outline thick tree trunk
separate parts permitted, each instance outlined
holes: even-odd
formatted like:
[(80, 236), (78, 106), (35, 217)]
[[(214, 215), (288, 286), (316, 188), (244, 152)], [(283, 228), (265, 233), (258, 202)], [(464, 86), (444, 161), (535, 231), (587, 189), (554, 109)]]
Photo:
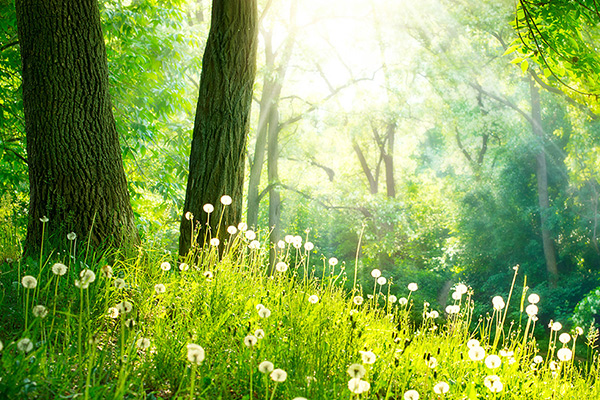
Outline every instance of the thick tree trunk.
[(558, 272), (555, 247), (550, 231), (547, 226), (547, 216), (550, 207), (549, 202), (546, 157), (544, 142), (544, 134), (542, 126), (541, 109), (539, 91), (533, 80), (530, 79), (530, 84), (532, 111), (532, 125), (533, 131), (539, 141), (539, 151), (536, 155), (536, 171), (538, 194), (538, 201), (540, 212), (543, 247), (549, 282), (552, 287), (556, 286), (558, 279)]
[[(211, 234), (215, 237), (222, 207), (219, 201), (222, 195), (230, 195), (234, 202), (224, 210), (222, 225), (237, 224), (241, 218), (244, 175), (244, 159), (254, 81), (256, 69), (257, 23), (257, 0), (213, 0), (211, 27), (203, 59), (199, 96), (194, 127), (184, 211), (181, 221), (179, 251), (181, 256), (187, 255), (191, 245), (191, 224), (184, 216), (189, 210), (195, 217), (195, 222), (206, 228), (207, 214), (202, 211), (203, 205), (209, 202), (215, 206), (215, 212), (210, 220)], [(221, 229), (219, 234), (224, 235), (227, 229)], [(204, 235), (200, 234), (198, 239), (203, 240)]]
[(42, 234), (42, 216), (50, 219), (45, 228), (45, 233), (62, 237), (73, 230), (81, 239), (89, 236), (93, 245), (110, 242), (114, 246), (138, 241), (131, 208), (108, 87), (108, 69), (98, 7), (96, 0), (16, 0), (16, 7), (22, 63), (23, 94), (30, 182), (30, 197), (29, 218), (25, 252), (39, 248)]

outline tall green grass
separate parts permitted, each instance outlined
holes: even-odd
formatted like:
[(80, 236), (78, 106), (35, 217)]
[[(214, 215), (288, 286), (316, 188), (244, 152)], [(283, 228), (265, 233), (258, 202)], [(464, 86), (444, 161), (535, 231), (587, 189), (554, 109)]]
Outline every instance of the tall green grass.
[[(293, 238), (277, 249), (277, 265), (272, 275), (268, 273), (269, 245), (255, 240), (254, 232), (230, 228), (229, 239), (223, 243), (208, 240), (203, 249), (196, 246), (184, 261), (158, 250), (140, 248), (136, 256), (122, 259), (112, 254), (93, 254), (75, 250), (75, 239), (70, 250), (28, 265), (15, 263), (1, 267), (0, 398), (156, 399), (161, 398), (200, 399), (532, 399), (600, 398), (594, 330), (586, 332), (587, 340), (580, 333), (560, 336), (563, 330), (552, 331), (549, 350), (541, 355), (532, 333), (536, 316), (527, 305), (527, 293), (513, 293), (511, 299), (496, 300), (487, 317), (472, 316), (471, 289), (459, 284), (446, 312), (410, 300), (414, 284), (400, 300), (388, 295), (390, 282), (369, 284), (364, 293), (356, 284), (351, 292), (343, 289), (344, 269), (333, 260), (318, 257)], [(588, 340), (590, 357), (582, 362), (574, 358), (576, 347), (584, 347)], [(506, 321), (507, 307), (517, 307), (523, 312), (520, 321)], [(418, 324), (409, 317), (416, 310), (424, 312)], [(212, 236), (210, 231), (198, 228), (195, 234)], [(314, 263), (324, 272), (314, 277)]]

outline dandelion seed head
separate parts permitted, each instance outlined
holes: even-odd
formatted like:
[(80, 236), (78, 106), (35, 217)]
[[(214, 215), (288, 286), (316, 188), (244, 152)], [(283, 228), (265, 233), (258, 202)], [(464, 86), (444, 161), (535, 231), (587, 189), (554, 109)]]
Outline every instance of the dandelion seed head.
[(224, 195), (220, 198), (220, 202), (224, 205), (227, 206), (232, 204), (232, 198), (228, 195)]
[(458, 305), (448, 305), (445, 310), (446, 312), (447, 313), (451, 315), (454, 314), (458, 314), (460, 311), (460, 306)]
[(123, 301), (119, 303), (116, 306), (119, 312), (124, 313), (128, 313), (132, 311), (133, 307), (132, 303), (128, 301)]
[(248, 347), (250, 348), (257, 344), (258, 339), (257, 338), (256, 336), (252, 335), (247, 335), (244, 339), (244, 344)]
[(376, 279), (380, 277), (381, 275), (381, 271), (378, 269), (373, 269), (371, 272), (371, 276)]
[(532, 304), (537, 304), (540, 300), (540, 298), (538, 294), (533, 293), (528, 296), (528, 301)]
[(40, 221), (40, 222), (44, 223), (44, 224), (48, 222), (50, 220), (45, 216), (44, 216), (39, 219)]
[(377, 279), (376, 283), (382, 286), (386, 284), (387, 283), (387, 279), (385, 277), (381, 276), (378, 278)]
[(238, 230), (235, 226), (231, 225), (229, 227), (228, 225), (227, 232), (231, 235), (237, 234)]
[(525, 310), (528, 316), (532, 317), (537, 315), (538, 311), (539, 311), (537, 306), (534, 304), (529, 304), (526, 308)]
[(403, 397), (404, 397), (405, 400), (418, 400), (419, 398), (419, 393), (415, 390), (409, 390), (405, 392)]
[(27, 353), (33, 350), (33, 345), (32, 341), (28, 338), (23, 338), (18, 341), (17, 342), (17, 349), (22, 352)]
[(89, 282), (88, 282), (81, 280), (75, 280), (74, 283), (75, 286), (80, 289), (87, 289), (89, 286)]
[(500, 296), (495, 296), (492, 300), (492, 302), (494, 310), (498, 311), (503, 309), (505, 307), (505, 303), (502, 297)]
[(180, 271), (185, 271), (189, 270), (189, 265), (186, 263), (181, 263), (179, 266)]
[(247, 224), (243, 222), (240, 222), (237, 227), (238, 230), (242, 232), (246, 231), (248, 228)]
[(438, 363), (436, 358), (434, 357), (429, 357), (429, 360), (427, 362), (427, 366), (431, 369), (433, 369), (437, 367)]
[(205, 353), (204, 349), (200, 346), (196, 344), (192, 343), (191, 343), (187, 345), (187, 359), (192, 363), (198, 365), (202, 363), (202, 362), (205, 358)]
[(161, 270), (165, 271), (169, 271), (171, 268), (171, 264), (169, 262), (165, 261), (166, 262), (162, 262), (160, 266)]
[(557, 358), (561, 361), (565, 362), (571, 360), (572, 356), (572, 351), (568, 348), (562, 348), (557, 351)]
[(1, 340), (0, 342), (0, 351), (4, 350), (3, 349), (3, 344)]
[(283, 240), (279, 240), (277, 243), (277, 247), (280, 249), (284, 249), (286, 245), (284, 241)]
[(279, 383), (284, 382), (287, 378), (287, 372), (281, 369), (275, 369), (271, 372), (270, 376), (272, 380)]
[(215, 247), (219, 246), (220, 242), (221, 241), (217, 238), (213, 238), (211, 239), (210, 240), (210, 245), (214, 247)]
[(364, 298), (361, 296), (358, 295), (353, 298), (353, 300), (354, 304), (359, 305), (360, 305), (364, 302)]
[(371, 351), (359, 351), (359, 352), (361, 355), (362, 360), (364, 364), (373, 364), (376, 360), (376, 355)]
[(275, 268), (276, 268), (277, 271), (283, 273), (287, 271), (288, 267), (288, 266), (285, 262), (281, 261), (277, 263)]
[(154, 289), (156, 294), (162, 294), (166, 292), (166, 288), (164, 284), (160, 283), (154, 285)]
[(316, 295), (311, 295), (310, 297), (309, 295), (308, 301), (313, 304), (315, 304), (319, 302), (319, 297)]
[(359, 378), (353, 378), (349, 380), (348, 385), (348, 389), (352, 392), (356, 394), (360, 394), (369, 390), (370, 389), (370, 385), (368, 382), (364, 381)]
[(256, 237), (256, 233), (252, 230), (247, 230), (245, 233), (245, 237), (249, 240), (254, 240)]
[(434, 310), (433, 310), (429, 313), (429, 317), (433, 319), (435, 319), (439, 318), (439, 314), (438, 311)]
[(554, 322), (551, 327), (552, 330), (555, 331), (560, 331), (562, 328), (562, 324), (559, 322)]
[(366, 373), (366, 370), (363, 365), (355, 363), (355, 364), (350, 365), (347, 371), (351, 378), (355, 378), (360, 379), (364, 377)]
[(207, 280), (209, 280), (213, 278), (213, 274), (212, 272), (207, 270), (207, 271), (204, 272), (203, 275)]
[(208, 214), (212, 213), (214, 210), (214, 206), (212, 204), (208, 203), (207, 203), (203, 205), (203, 210)]
[(403, 306), (407, 304), (408, 303), (408, 299), (404, 297), (401, 297), (398, 301), (399, 304)]
[(329, 257), (328, 263), (330, 266), (335, 267), (338, 263), (338, 259), (335, 257), (331, 257), (330, 259)]
[(69, 241), (73, 241), (75, 240), (77, 236), (75, 232), (71, 232), (67, 234), (67, 238)]
[(150, 347), (151, 343), (150, 339), (142, 337), (136, 341), (136, 347), (141, 350), (145, 350)]
[(66, 274), (67, 270), (67, 266), (64, 264), (60, 263), (56, 263), (51, 267), (53, 274), (54, 274), (58, 276), (62, 276)]
[(110, 318), (116, 319), (119, 315), (119, 309), (115, 307), (109, 307), (107, 313)]
[(251, 249), (260, 249), (260, 242), (257, 240), (252, 240), (248, 246)]
[(476, 346), (478, 347), (473, 347), (468, 351), (468, 355), (471, 360), (476, 361), (480, 361), (484, 359), (485, 357), (485, 351), (482, 347)]
[(485, 360), (485, 364), (487, 368), (491, 369), (495, 369), (499, 367), (500, 367), (502, 362), (500, 357), (497, 355), (488, 355)]
[(111, 266), (109, 265), (104, 265), (101, 269), (101, 271), (102, 275), (106, 278), (111, 278), (113, 273), (113, 270)]
[(389, 295), (388, 300), (389, 303), (393, 304), (397, 302), (398, 300), (396, 296), (394, 295)]
[(466, 294), (468, 290), (468, 288), (464, 283), (460, 283), (456, 286), (455, 291), (455, 292), (459, 293), (462, 295)]
[(40, 318), (42, 319), (46, 317), (48, 313), (48, 311), (46, 307), (42, 305), (37, 305), (33, 307), (32, 312), (32, 313), (35, 317)]
[(304, 249), (307, 251), (312, 251), (314, 248), (314, 244), (311, 242), (306, 242), (304, 245)]
[(193, 220), (194, 218), (194, 214), (189, 211), (187, 211), (184, 215), (187, 220)]
[(484, 380), (484, 384), (491, 392), (496, 393), (501, 392), (503, 389), (503, 385), (500, 379), (497, 375), (490, 375), (485, 377)]
[(265, 333), (264, 330), (259, 328), (259, 329), (256, 330), (254, 334), (257, 338), (258, 339), (263, 339), (265, 337)]
[(543, 357), (539, 355), (537, 355), (533, 358), (533, 362), (536, 364), (539, 364), (543, 362)]
[(565, 344), (569, 342), (571, 339), (571, 337), (569, 333), (564, 332), (564, 333), (561, 334), (558, 339), (561, 343)]
[(30, 275), (26, 275), (22, 278), (21, 282), (24, 288), (29, 289), (34, 289), (37, 285), (37, 279), (34, 277)]
[(418, 286), (417, 283), (413, 283), (415, 282), (411, 283), (410, 283), (407, 287), (409, 291), (413, 292), (418, 290)]
[(262, 318), (267, 318), (271, 315), (271, 311), (268, 308), (264, 307), (259, 310), (258, 311), (258, 315)]
[(434, 385), (433, 389), (436, 394), (444, 394), (448, 392), (449, 390), (449, 385), (447, 382), (441, 381), (443, 382), (439, 382), (435, 385)]
[(578, 326), (575, 329), (576, 334), (578, 335), (582, 335), (584, 332), (582, 328)]
[(266, 374), (271, 372), (274, 370), (274, 366), (272, 362), (268, 361), (263, 361), (258, 365), (258, 369), (261, 373)]
[(453, 292), (451, 296), (453, 300), (456, 300), (457, 301), (461, 299), (462, 298), (462, 294), (457, 291)]

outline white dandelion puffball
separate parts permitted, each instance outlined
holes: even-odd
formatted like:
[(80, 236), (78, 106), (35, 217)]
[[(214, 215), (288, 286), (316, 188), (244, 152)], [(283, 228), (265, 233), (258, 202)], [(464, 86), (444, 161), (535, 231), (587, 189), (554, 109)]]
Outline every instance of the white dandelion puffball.
[(4, 350), (3, 349), (3, 344), (1, 340), (0, 342), (0, 351)]
[(461, 283), (460, 283), (456, 286), (455, 291), (456, 293), (460, 293), (462, 295), (466, 294), (468, 290), (468, 288), (465, 284)]
[(221, 204), (227, 206), (232, 204), (232, 198), (228, 195), (223, 195), (220, 199)]
[(210, 240), (210, 245), (214, 247), (215, 247), (219, 246), (220, 242), (221, 241), (217, 238), (213, 238), (211, 239)]
[(48, 311), (46, 307), (42, 305), (37, 305), (33, 307), (32, 312), (35, 317), (40, 318), (42, 319), (46, 317), (48, 313)]
[(409, 390), (404, 393), (404, 399), (407, 400), (418, 400), (419, 398), (419, 393), (415, 390)]
[(200, 346), (196, 344), (191, 343), (187, 345), (187, 359), (192, 363), (198, 365), (205, 359), (205, 353), (204, 349)]
[(570, 349), (566, 348), (562, 348), (557, 351), (557, 358), (561, 361), (567, 361), (571, 360), (572, 356), (572, 352)]
[(531, 304), (527, 306), (525, 310), (528, 316), (531, 317), (536, 316), (538, 312), (539, 311), (537, 306), (535, 304)]
[(338, 263), (338, 259), (334, 257), (330, 257), (328, 261), (329, 265), (333, 267), (337, 265)]
[(462, 294), (457, 291), (456, 291), (454, 292), (453, 292), (451, 296), (453, 300), (457, 301), (461, 299), (462, 298)]
[(309, 295), (308, 301), (313, 304), (315, 304), (319, 302), (319, 297), (316, 295), (311, 295), (310, 297)]
[(258, 315), (262, 318), (267, 318), (271, 315), (271, 311), (268, 308), (264, 307), (259, 310), (258, 311)]
[(89, 282), (87, 282), (80, 280), (76, 280), (75, 279), (74, 284), (77, 288), (83, 289), (87, 289), (89, 286)]
[(281, 261), (276, 264), (275, 269), (279, 272), (283, 273), (287, 271), (288, 267), (288, 266), (285, 262)]
[(207, 203), (203, 205), (203, 210), (208, 214), (212, 213), (214, 210), (214, 206), (212, 204), (208, 203)]
[(88, 269), (84, 269), (79, 273), (82, 283), (87, 283), (87, 284), (91, 283), (95, 281), (96, 277), (95, 273), (92, 270)]
[(562, 324), (559, 322), (554, 322), (551, 327), (552, 330), (554, 331), (558, 331), (562, 329)]
[(353, 303), (357, 305), (361, 305), (364, 301), (364, 298), (361, 296), (358, 295), (353, 298)]
[(394, 295), (390, 295), (388, 298), (388, 302), (392, 304), (396, 303), (398, 300), (396, 296)]
[(246, 223), (242, 222), (240, 222), (237, 227), (238, 230), (242, 232), (246, 231), (248, 227)]
[(314, 244), (311, 242), (306, 242), (304, 245), (305, 250), (308, 251), (312, 251), (314, 248)]
[(194, 216), (190, 211), (187, 211), (184, 215), (187, 220), (193, 220)]
[(568, 343), (571, 339), (571, 338), (570, 334), (565, 332), (560, 335), (558, 339), (559, 339), (560, 342), (564, 344)]
[[(418, 290), (418, 286), (417, 283), (413, 283), (415, 282), (411, 283), (407, 286), (407, 287), (409, 291), (413, 292)], [(417, 395), (418, 397), (418, 394)]]
[(263, 361), (258, 365), (258, 369), (261, 373), (266, 374), (272, 372), (274, 369), (274, 365), (272, 362), (268, 361)]
[(257, 240), (252, 240), (248, 246), (251, 249), (260, 249), (260, 242)]
[(51, 268), (53, 273), (58, 276), (62, 276), (66, 274), (67, 270), (67, 266), (61, 263), (55, 263)]
[(470, 339), (466, 344), (469, 349), (477, 347), (480, 347), (480, 342), (476, 339)]
[(113, 283), (114, 287), (118, 289), (124, 289), (126, 285), (126, 283), (124, 279), (120, 278), (115, 278), (114, 282)]
[(113, 277), (112, 276), (113, 271), (111, 266), (109, 265), (104, 265), (101, 269), (101, 271), (104, 277), (109, 278)]
[(533, 293), (528, 296), (528, 301), (532, 304), (537, 304), (540, 300), (540, 298), (538, 294)]
[(245, 233), (245, 237), (249, 240), (254, 240), (256, 237), (256, 235), (254, 231), (252, 230), (247, 230)]
[(119, 315), (119, 309), (115, 307), (110, 307), (107, 311), (107, 315), (111, 318), (116, 319)]
[(189, 270), (189, 265), (186, 263), (181, 263), (179, 266), (180, 271), (185, 271)]
[(49, 221), (49, 218), (45, 216), (41, 217), (39, 220), (41, 221), (39, 222), (46, 223)]
[(458, 305), (450, 305), (446, 307), (445, 311), (449, 314), (458, 314), (460, 311), (460, 306)]
[(503, 309), (505, 307), (505, 303), (502, 297), (500, 296), (495, 296), (492, 300), (493, 308), (498, 311)]
[(404, 297), (401, 297), (398, 301), (399, 304), (403, 306), (408, 304), (408, 299)]
[(575, 331), (577, 335), (582, 335), (584, 332), (582, 328), (578, 326), (578, 327), (575, 328)]
[(497, 375), (490, 375), (485, 377), (484, 380), (484, 384), (491, 392), (496, 393), (501, 392), (503, 389), (503, 385), (500, 379)]
[(543, 362), (543, 357), (539, 355), (537, 355), (533, 358), (533, 362), (536, 364), (539, 364)]
[(281, 369), (275, 369), (271, 372), (270, 376), (272, 380), (279, 383), (284, 382), (287, 378), (287, 372)]
[(171, 264), (169, 262), (165, 261), (166, 262), (162, 262), (160, 266), (161, 270), (165, 271), (169, 271), (171, 268)]
[(381, 271), (378, 269), (373, 269), (371, 272), (371, 276), (376, 279), (380, 277), (381, 275)]
[(235, 226), (232, 225), (227, 228), (227, 232), (231, 235), (232, 235), (236, 234), (238, 230)]
[(439, 314), (438, 311), (434, 310), (432, 310), (429, 314), (430, 318), (436, 319), (439, 318)]
[(284, 249), (286, 245), (284, 241), (283, 240), (279, 240), (277, 243), (277, 247), (280, 249)]
[(22, 352), (27, 353), (33, 350), (33, 345), (32, 341), (28, 338), (23, 338), (18, 341), (17, 342), (17, 346), (18, 350)]
[(119, 303), (116, 306), (119, 312), (124, 313), (128, 313), (132, 311), (133, 306), (131, 302), (127, 301), (123, 301)]
[(362, 378), (366, 374), (366, 370), (363, 365), (355, 363), (355, 364), (350, 365), (347, 371), (351, 378), (358, 378), (358, 379)]
[(213, 277), (213, 273), (210, 271), (205, 271), (203, 274), (204, 277), (208, 280), (212, 279)]
[(263, 339), (265, 337), (265, 333), (264, 330), (259, 328), (259, 329), (256, 330), (254, 334), (257, 338), (258, 339)]
[(356, 394), (360, 394), (365, 392), (369, 390), (370, 388), (370, 383), (364, 381), (359, 378), (351, 378), (348, 383), (348, 387), (350, 391)]
[(387, 283), (387, 279), (385, 277), (381, 276), (378, 278), (377, 279), (376, 283), (382, 286), (386, 284)]
[(256, 336), (252, 335), (247, 335), (244, 339), (244, 344), (248, 347), (250, 348), (257, 344), (258, 340)]
[(136, 347), (141, 350), (144, 350), (150, 347), (151, 342), (150, 339), (142, 337), (136, 341)]
[(428, 361), (427, 362), (427, 366), (432, 369), (436, 368), (438, 364), (437, 359), (434, 357), (430, 357)]
[(288, 244), (289, 244), (293, 243), (294, 239), (294, 236), (292, 235), (286, 235), (284, 238), (285, 242)]
[(166, 292), (166, 288), (164, 284), (160, 283), (159, 283), (154, 286), (154, 291), (155, 289), (156, 294), (161, 294)]
[(474, 347), (469, 350), (468, 355), (471, 360), (476, 361), (480, 361), (484, 359), (485, 357), (485, 350), (481, 347), (477, 346), (479, 347)]
[(362, 360), (364, 364), (373, 364), (376, 360), (376, 355), (371, 351), (359, 351), (359, 352), (361, 355)]
[(75, 240), (77, 236), (75, 232), (71, 232), (67, 234), (67, 238), (69, 241), (73, 241)]
[(438, 383), (433, 387), (434, 392), (437, 394), (444, 394), (448, 392), (449, 390), (449, 384), (443, 381)]
[(21, 282), (24, 288), (29, 289), (34, 289), (37, 285), (37, 279), (34, 277), (30, 275), (26, 275), (22, 278)]
[(490, 369), (495, 369), (499, 367), (500, 367), (502, 362), (500, 357), (497, 355), (490, 355), (486, 357), (485, 362), (486, 367)]

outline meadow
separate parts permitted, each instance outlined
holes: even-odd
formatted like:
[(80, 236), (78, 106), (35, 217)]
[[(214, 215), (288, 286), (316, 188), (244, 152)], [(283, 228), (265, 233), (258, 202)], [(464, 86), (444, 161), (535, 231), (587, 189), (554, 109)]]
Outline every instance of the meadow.
[[(271, 250), (266, 232), (253, 232), (243, 224), (227, 227), (227, 240), (221, 242), (208, 230), (196, 226), (194, 240), (205, 234), (205, 246), (195, 246), (184, 261), (162, 250), (140, 247), (134, 255), (95, 251), (73, 234), (68, 235), (69, 249), (41, 248), (38, 261), (12, 261), (1, 266), (0, 399), (296, 399), (599, 399), (596, 341), (599, 333), (592, 327), (575, 327), (569, 332), (557, 321), (545, 327), (550, 341), (542, 352), (534, 334), (540, 297), (534, 293), (513, 290), (520, 269), (516, 266), (509, 297), (494, 297), (485, 316), (473, 315), (472, 288), (458, 281), (453, 287), (445, 310), (435, 310), (427, 303), (415, 303), (412, 294), (419, 290), (419, 281), (409, 284), (402, 297), (390, 295), (391, 282), (377, 270), (369, 271), (373, 282), (361, 286), (355, 279), (360, 264), (346, 265), (331, 255), (319, 255), (307, 236), (287, 236)], [(521, 312), (519, 320), (507, 320), (508, 308)], [(276, 263), (269, 268), (269, 252), (274, 250)]]

